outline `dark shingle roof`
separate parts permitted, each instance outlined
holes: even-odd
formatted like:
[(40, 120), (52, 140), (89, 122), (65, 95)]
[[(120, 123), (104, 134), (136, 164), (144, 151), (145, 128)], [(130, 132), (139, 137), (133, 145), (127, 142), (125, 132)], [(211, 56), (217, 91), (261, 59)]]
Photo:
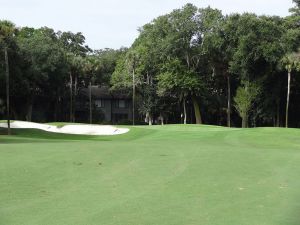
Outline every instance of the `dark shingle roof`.
[[(121, 91), (114, 91), (112, 92), (108, 86), (92, 86), (92, 90), (91, 88), (93, 98), (100, 99), (131, 99), (131, 97), (128, 93)], [(87, 96), (89, 96), (89, 88), (85, 88), (81, 90), (82, 95)]]

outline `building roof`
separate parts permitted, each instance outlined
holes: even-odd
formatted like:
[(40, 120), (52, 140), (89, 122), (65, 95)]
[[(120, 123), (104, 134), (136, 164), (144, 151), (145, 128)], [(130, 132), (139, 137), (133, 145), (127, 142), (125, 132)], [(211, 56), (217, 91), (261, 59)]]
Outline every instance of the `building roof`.
[[(107, 86), (98, 86), (94, 85), (92, 86), (91, 87), (92, 97), (98, 99), (131, 99), (131, 97), (127, 91), (127, 93), (123, 91), (111, 91), (109, 87)], [(81, 92), (83, 95), (88, 97), (89, 95), (89, 88), (85, 88), (81, 90)]]

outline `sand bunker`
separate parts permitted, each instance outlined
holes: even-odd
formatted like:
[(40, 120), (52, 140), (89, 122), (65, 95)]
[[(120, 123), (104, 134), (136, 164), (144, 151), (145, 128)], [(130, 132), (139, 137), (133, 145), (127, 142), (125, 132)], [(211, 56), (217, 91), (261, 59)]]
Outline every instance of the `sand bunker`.
[[(118, 128), (113, 126), (107, 125), (66, 125), (62, 127), (59, 127), (52, 125), (43, 124), (30, 122), (20, 121), (15, 121), (11, 123), (11, 128), (25, 128), (38, 129), (50, 132), (61, 133), (71, 134), (92, 135), (115, 135), (127, 133), (130, 130), (127, 128)], [(7, 123), (0, 123), (0, 127), (7, 128)]]

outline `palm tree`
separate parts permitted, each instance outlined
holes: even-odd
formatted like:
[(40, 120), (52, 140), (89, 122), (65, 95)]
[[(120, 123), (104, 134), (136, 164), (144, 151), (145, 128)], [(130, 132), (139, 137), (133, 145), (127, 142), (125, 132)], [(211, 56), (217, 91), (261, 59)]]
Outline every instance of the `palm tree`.
[(129, 73), (132, 73), (132, 125), (135, 125), (135, 107), (136, 89), (136, 83), (137, 85), (136, 76), (136, 70), (138, 66), (139, 60), (139, 54), (135, 51), (129, 51), (127, 54), (127, 64)]
[(5, 62), (5, 66), (6, 86), (6, 94), (7, 114), (7, 133), (9, 136), (11, 132), (10, 127), (10, 106), (9, 87), (9, 59), (8, 52), (9, 44), (14, 36), (15, 32), (15, 25), (12, 23), (8, 21), (4, 20), (5, 21), (0, 21), (0, 47), (3, 47), (4, 51)]
[(288, 128), (289, 111), (290, 97), (290, 90), (291, 78), (291, 74), (294, 69), (299, 70), (300, 68), (300, 52), (296, 52), (298, 53), (291, 53), (284, 56), (282, 60), (282, 64), (283, 64), (285, 68), (288, 73), (288, 84), (287, 93), (286, 112), (286, 121), (285, 119), (286, 128)]
[(74, 53), (68, 52), (66, 54), (66, 59), (69, 65), (70, 87), (70, 122), (75, 122), (76, 101), (76, 98), (78, 90), (78, 77), (81, 72), (83, 68), (83, 63), (84, 61), (82, 56), (75, 55)]
[(92, 123), (92, 84), (95, 84), (96, 77), (96, 73), (100, 68), (101, 65), (99, 60), (94, 55), (90, 55), (86, 57), (83, 64), (83, 70), (85, 74), (85, 78), (87, 79), (87, 83), (89, 83), (88, 87), (89, 93), (89, 120), (91, 125)]

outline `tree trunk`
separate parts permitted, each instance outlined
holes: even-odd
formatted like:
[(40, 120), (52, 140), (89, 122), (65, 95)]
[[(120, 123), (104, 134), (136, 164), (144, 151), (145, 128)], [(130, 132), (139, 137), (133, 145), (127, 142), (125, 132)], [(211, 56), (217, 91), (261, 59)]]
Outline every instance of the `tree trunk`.
[(153, 125), (152, 124), (152, 118), (150, 112), (146, 112), (146, 115), (145, 122), (148, 123), (149, 126)]
[(78, 89), (77, 91), (78, 87), (77, 89), (77, 76), (75, 76), (74, 88), (73, 97), (73, 110), (72, 121), (75, 122), (76, 120), (75, 115), (76, 117), (75, 113), (76, 115), (76, 101)]
[(10, 104), (9, 87), (9, 65), (8, 56), (7, 47), (5, 47), (4, 50), (5, 56), (6, 76), (6, 94), (7, 102), (6, 100), (7, 106), (7, 134), (9, 135), (11, 134), (10, 121)]
[(73, 110), (73, 86), (72, 88), (73, 84), (72, 74), (70, 72), (70, 122), (72, 122)]
[(189, 111), (189, 118), (190, 124), (193, 124), (193, 115), (194, 117), (193, 110), (193, 106), (190, 106)]
[(286, 118), (285, 125), (286, 123), (286, 128), (288, 128), (288, 124), (289, 110), (290, 93), (290, 85), (291, 75), (291, 71), (289, 71), (288, 74), (288, 85), (287, 96), (286, 111)]
[(60, 100), (61, 96), (60, 98), (59, 94), (57, 94), (58, 96), (56, 98), (54, 108), (54, 115), (53, 117), (55, 122), (59, 121), (58, 120), (58, 116), (60, 109), (59, 111), (60, 107)]
[(248, 126), (248, 115), (246, 114), (245, 113), (242, 117), (242, 128), (247, 128)]
[(276, 122), (276, 126), (279, 127), (280, 127), (280, 100), (277, 100), (277, 109)]
[(53, 118), (56, 123), (58, 120), (57, 116), (58, 114), (58, 102), (56, 99), (54, 107), (54, 113)]
[(185, 104), (186, 100), (187, 99), (183, 98), (183, 102), (184, 116), (184, 124), (187, 124), (187, 117), (186, 106), (186, 102)]
[(31, 103), (28, 107), (27, 113), (26, 116), (26, 121), (27, 121), (31, 122), (32, 120), (32, 109), (33, 107)]
[(245, 118), (242, 118), (242, 128), (246, 128), (246, 125)]
[(160, 117), (161, 125), (164, 125), (164, 118), (162, 114), (163, 113), (160, 113)]
[(146, 113), (144, 120), (145, 123), (148, 123), (149, 117), (148, 113)]
[(90, 117), (90, 124), (92, 124), (92, 90), (91, 81), (89, 84), (89, 113), (90, 111), (89, 115), (90, 113), (89, 119)]
[(231, 127), (231, 88), (230, 79), (230, 75), (227, 75), (227, 92), (228, 90), (227, 97), (227, 101), (228, 99), (227, 106), (227, 126), (230, 127)]
[[(19, 116), (17, 112), (15, 111), (13, 107), (11, 107), (10, 110), (10, 112), (12, 116), (15, 120), (19, 120)], [(22, 117), (22, 119), (23, 119), (23, 118)]]
[(32, 116), (33, 102), (33, 98), (32, 96), (29, 100), (29, 102), (26, 115), (26, 121), (27, 121), (31, 122), (32, 120)]
[(132, 121), (133, 119), (132, 123), (134, 127), (135, 123), (135, 69), (133, 69), (133, 74), (132, 72), (133, 78), (132, 82), (133, 88), (132, 103)]
[(150, 113), (149, 114), (148, 121), (148, 125), (151, 126), (152, 126), (152, 117)]
[(196, 122), (196, 124), (202, 124), (202, 120), (199, 106), (198, 102), (195, 96), (192, 96), (192, 100), (195, 114)]

